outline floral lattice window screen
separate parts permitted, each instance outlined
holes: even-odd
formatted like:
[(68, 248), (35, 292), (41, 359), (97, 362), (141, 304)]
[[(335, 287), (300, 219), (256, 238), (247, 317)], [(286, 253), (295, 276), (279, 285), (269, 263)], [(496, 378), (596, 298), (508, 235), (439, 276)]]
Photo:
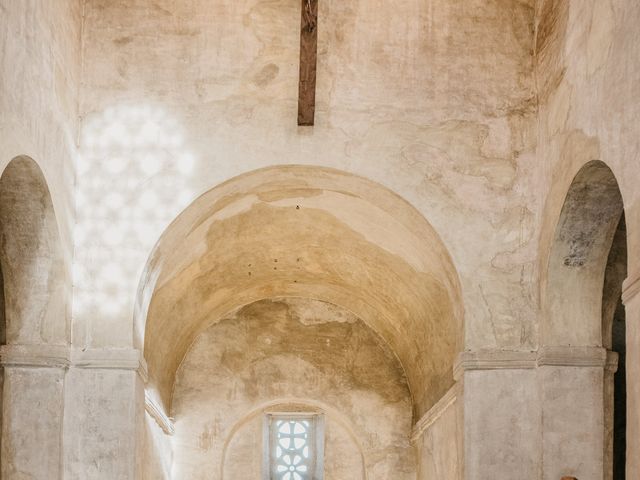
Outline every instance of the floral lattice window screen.
[(268, 419), (269, 441), (268, 455), (269, 459), (269, 480), (322, 480), (322, 428), (321, 415), (313, 415), (269, 415)]

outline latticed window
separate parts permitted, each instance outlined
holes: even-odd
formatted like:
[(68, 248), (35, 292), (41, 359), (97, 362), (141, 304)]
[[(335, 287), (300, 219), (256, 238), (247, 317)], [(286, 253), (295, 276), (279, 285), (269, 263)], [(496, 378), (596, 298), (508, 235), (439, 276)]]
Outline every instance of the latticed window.
[(294, 415), (268, 415), (268, 429), (269, 441), (268, 448), (269, 470), (269, 480), (322, 480), (322, 458), (323, 445), (321, 416), (314, 414), (307, 415), (301, 414)]

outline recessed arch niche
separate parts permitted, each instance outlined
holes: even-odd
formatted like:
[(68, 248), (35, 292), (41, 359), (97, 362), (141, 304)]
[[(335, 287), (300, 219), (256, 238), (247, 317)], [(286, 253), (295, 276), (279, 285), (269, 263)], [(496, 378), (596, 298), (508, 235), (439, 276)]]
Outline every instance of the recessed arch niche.
[(143, 348), (149, 374), (149, 390), (168, 412), (176, 372), (187, 350), (199, 333), (235, 309), (259, 300), (277, 297), (302, 297), (330, 303), (350, 311), (373, 329), (394, 351), (405, 370), (413, 399), (414, 417), (423, 415), (454, 383), (452, 370), (455, 358), (462, 347), (463, 313), (458, 277), (450, 256), (435, 230), (414, 207), (385, 187), (361, 177), (333, 169), (305, 166), (277, 166), (254, 171), (232, 179), (208, 191), (189, 206), (164, 232), (151, 255), (142, 276), (137, 299), (134, 337), (139, 347)]
[(542, 329), (543, 344), (548, 345), (603, 346), (602, 312), (604, 279), (607, 261), (617, 227), (623, 215), (623, 203), (618, 184), (611, 170), (602, 161), (591, 161), (583, 166), (575, 176), (568, 190), (553, 237), (548, 264), (546, 290), (543, 294), (544, 315)]
[(618, 359), (618, 369), (615, 376), (607, 370), (604, 377), (604, 479), (623, 478), (626, 428), (626, 388), (624, 362), (625, 347), (624, 334), (625, 325), (624, 310), (621, 299), (623, 282), (627, 275), (627, 236), (623, 200), (618, 183), (611, 169), (603, 161), (590, 161), (579, 169), (568, 188), (553, 237), (548, 263), (546, 288), (543, 292), (543, 307), (542, 342), (544, 346), (589, 347), (601, 347), (614, 352)]
[(66, 308), (66, 276), (59, 232), (51, 197), (44, 175), (35, 161), (27, 156), (20, 156), (13, 159), (6, 167), (0, 177), (0, 264), (2, 273), (5, 340), (8, 344), (37, 344), (66, 345), (69, 338), (69, 320)]

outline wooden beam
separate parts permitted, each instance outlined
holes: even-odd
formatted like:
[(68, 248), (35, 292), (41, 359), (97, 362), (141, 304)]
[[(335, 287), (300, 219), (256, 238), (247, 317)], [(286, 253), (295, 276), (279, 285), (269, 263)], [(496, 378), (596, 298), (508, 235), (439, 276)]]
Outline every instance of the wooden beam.
[(298, 125), (305, 126), (314, 126), (316, 85), (317, 53), (318, 0), (302, 0), (300, 51), (299, 87), (298, 108)]

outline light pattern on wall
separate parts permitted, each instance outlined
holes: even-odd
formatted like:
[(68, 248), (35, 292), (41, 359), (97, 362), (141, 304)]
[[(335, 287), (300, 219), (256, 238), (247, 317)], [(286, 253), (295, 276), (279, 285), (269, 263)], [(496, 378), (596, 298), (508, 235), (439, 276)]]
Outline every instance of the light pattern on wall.
[(76, 192), (77, 222), (74, 235), (75, 245), (74, 288), (74, 316), (78, 325), (90, 325), (87, 332), (75, 331), (75, 338), (82, 343), (93, 344), (91, 337), (98, 337), (116, 343), (128, 340), (131, 334), (127, 326), (132, 316), (133, 300), (142, 269), (153, 246), (166, 226), (192, 201), (195, 195), (191, 184), (192, 172), (197, 161), (186, 145), (185, 133), (178, 120), (161, 107), (148, 105), (117, 105), (89, 115), (84, 119)]

